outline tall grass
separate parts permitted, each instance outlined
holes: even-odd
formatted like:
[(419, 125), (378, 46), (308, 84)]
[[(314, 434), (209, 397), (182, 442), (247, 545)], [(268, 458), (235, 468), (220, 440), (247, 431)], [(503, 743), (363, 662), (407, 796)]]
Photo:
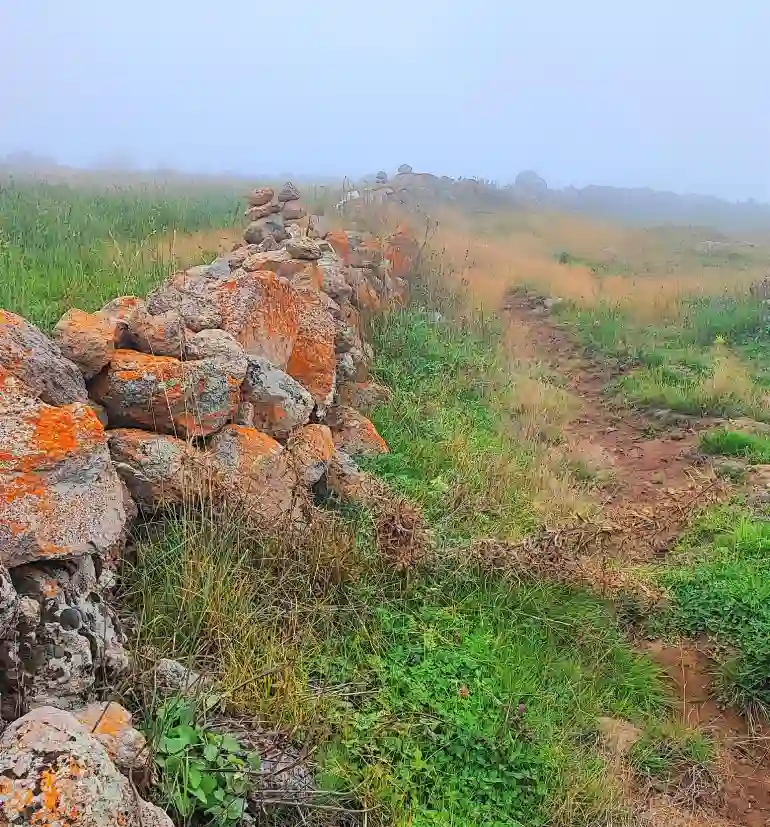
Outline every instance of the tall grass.
[(175, 232), (180, 234), (240, 223), (239, 194), (233, 191), (151, 188), (116, 188), (86, 189), (60, 184), (12, 183), (0, 185), (0, 305), (49, 330), (66, 310), (74, 306), (87, 310), (96, 309), (118, 294), (144, 294), (167, 275), (174, 262), (170, 250)]

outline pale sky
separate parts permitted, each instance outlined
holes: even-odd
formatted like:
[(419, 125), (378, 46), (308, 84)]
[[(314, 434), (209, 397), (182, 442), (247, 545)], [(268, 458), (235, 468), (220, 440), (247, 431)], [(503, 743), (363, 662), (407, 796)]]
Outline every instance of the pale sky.
[(166, 165), (190, 171), (289, 172), (312, 175), (353, 176), (410, 163), (418, 171), (491, 178), (506, 184), (522, 169), (534, 168), (553, 186), (613, 183), (770, 201), (770, 0), (526, 0), (322, 0), (128, 0), (0, 0), (0, 156), (19, 150), (52, 155), (64, 164), (85, 165), (120, 153), (142, 166)]

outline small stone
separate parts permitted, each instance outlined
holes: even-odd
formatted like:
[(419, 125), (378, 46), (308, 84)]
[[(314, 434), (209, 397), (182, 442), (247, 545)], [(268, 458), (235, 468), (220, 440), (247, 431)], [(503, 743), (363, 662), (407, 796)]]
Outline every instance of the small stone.
[(408, 164), (403, 164), (398, 167), (398, 174), (410, 174), (413, 172), (413, 168)]
[(157, 434), (138, 429), (118, 428), (109, 432), (110, 450), (115, 468), (128, 489), (133, 500), (142, 507), (150, 510), (195, 501), (205, 482), (205, 455), (183, 440), (164, 434)]
[(10, 567), (33, 560), (74, 557), (89, 553), (97, 553), (107, 556), (122, 542), (126, 517), (121, 503), (119, 481), (110, 461), (103, 427), (89, 406), (80, 402), (56, 408), (32, 397), (16, 378), (0, 372), (0, 563)]
[(217, 485), (221, 492), (220, 497), (246, 509), (250, 518), (274, 531), (293, 518), (295, 508), (295, 497), (294, 490), (297, 484), (297, 475), (287, 453), (279, 443), (259, 430), (235, 425), (228, 425), (212, 438), (209, 445), (209, 455), (219, 470)]
[(184, 333), (185, 327), (178, 310), (169, 310), (161, 314), (152, 315), (145, 310), (137, 310), (130, 318), (128, 322), (128, 334), (134, 347), (141, 352), (161, 356), (174, 356), (179, 358), (183, 350)]
[(325, 420), (331, 429), (336, 448), (350, 455), (374, 456), (388, 452), (388, 446), (369, 419), (348, 406), (342, 405), (335, 405), (328, 412)]
[(308, 234), (311, 238), (321, 239), (325, 239), (330, 230), (328, 223), (324, 216), (314, 215), (309, 215)]
[(267, 204), (273, 200), (274, 196), (274, 190), (269, 187), (263, 187), (252, 190), (248, 195), (247, 199), (250, 206), (259, 207)]
[(361, 412), (368, 413), (378, 405), (388, 402), (392, 397), (392, 392), (385, 386), (372, 382), (344, 382), (337, 388), (337, 399), (340, 404), (348, 406)]
[(106, 408), (111, 424), (116, 427), (143, 427), (162, 433), (178, 434), (183, 437), (204, 436), (213, 432), (232, 419), (240, 398), (240, 386), (246, 371), (245, 359), (210, 358), (184, 362), (168, 356), (155, 356), (127, 350), (117, 350), (109, 367), (93, 380), (90, 390), (95, 400)]
[(310, 424), (294, 430), (290, 436), (286, 446), (298, 475), (300, 482), (309, 487), (319, 482), (326, 472), (335, 452), (335, 448), (330, 429), (326, 425)]
[(301, 197), (300, 193), (296, 186), (291, 182), (286, 182), (278, 194), (277, 199), (280, 203), (297, 200)]
[[(270, 215), (281, 212), (281, 206), (276, 203), (268, 203), (260, 206), (252, 206), (247, 210), (245, 212), (245, 216), (249, 222), (257, 221)], [(284, 210), (284, 218), (287, 217)]]
[(80, 369), (86, 379), (90, 379), (108, 364), (114, 351), (114, 335), (112, 326), (109, 321), (99, 314), (92, 314), (73, 308), (63, 315), (55, 327), (53, 333), (53, 338), (59, 347), (63, 356), (76, 364)]
[(252, 405), (254, 426), (265, 433), (278, 438), (285, 438), (294, 428), (307, 422), (314, 407), (313, 397), (300, 383), (263, 357), (249, 356), (246, 374), (242, 389), (242, 400)]
[(185, 344), (185, 358), (191, 360), (210, 358), (221, 358), (241, 360), (245, 358), (243, 348), (229, 332), (219, 329), (211, 329), (202, 331), (188, 338)]
[(301, 201), (297, 200), (291, 200), (285, 202), (281, 211), (285, 221), (299, 221), (307, 215), (307, 211)]
[(199, 690), (205, 683), (203, 677), (198, 673), (188, 668), (178, 661), (167, 658), (161, 658), (157, 663), (153, 671), (154, 685), (163, 695), (180, 693), (189, 694)]
[(245, 241), (249, 244), (259, 244), (264, 241), (267, 237), (271, 236), (277, 241), (285, 240), (288, 236), (282, 216), (279, 214), (270, 215), (251, 222), (244, 231), (243, 236)]
[(63, 356), (60, 348), (45, 336), (39, 329), (16, 314), (0, 309), (0, 371), (16, 376), (27, 388), (44, 402), (53, 405), (66, 405), (76, 402), (85, 402), (87, 395), (84, 379), (77, 365)]
[[(219, 327), (222, 321), (219, 312), (213, 302), (205, 296), (192, 294), (177, 286), (167, 284), (149, 293), (147, 304), (147, 309), (152, 316), (157, 316), (172, 312), (177, 313), (181, 318), (183, 326), (194, 332)], [(184, 274), (179, 281), (184, 282)]]
[(123, 296), (114, 299), (105, 305), (99, 312), (109, 323), (112, 327), (115, 348), (125, 348), (133, 345), (128, 331), (129, 322), (134, 313), (147, 311), (145, 301), (135, 296)]
[(293, 258), (307, 260), (318, 260), (321, 256), (321, 249), (316, 241), (305, 236), (302, 236), (297, 238), (293, 238), (287, 241), (285, 248)]

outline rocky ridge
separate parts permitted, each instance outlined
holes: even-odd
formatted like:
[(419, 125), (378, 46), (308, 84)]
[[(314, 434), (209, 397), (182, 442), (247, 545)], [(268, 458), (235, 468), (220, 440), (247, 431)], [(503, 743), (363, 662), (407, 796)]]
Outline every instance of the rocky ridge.
[[(40, 823), (58, 823), (40, 784), (58, 784), (58, 800), (82, 808), (81, 797), (109, 792), (110, 809), (78, 823), (168, 824), (168, 820), (131, 792), (120, 772), (127, 764), (92, 724), (93, 706), (88, 706), (99, 675), (114, 680), (130, 668), (125, 636), (109, 600), (132, 521), (161, 509), (223, 497), (247, 511), (251, 520), (273, 531), (289, 522), (301, 526), (311, 486), (332, 487), (345, 476), (338, 494), (353, 496), (354, 455), (386, 452), (388, 447), (361, 410), (387, 396), (387, 390), (367, 380), (372, 352), (361, 333), (360, 316), (404, 301), (418, 246), (403, 226), (385, 240), (352, 231), (327, 232), (321, 217), (308, 215), (296, 187), (288, 182), (278, 193), (263, 187), (249, 193), (243, 244), (210, 263), (179, 271), (145, 297), (119, 296), (94, 314), (73, 307), (56, 325), (51, 339), (23, 318), (0, 308), (0, 727), (13, 721), (0, 739), (0, 823), (27, 824), (30, 811), (40, 814)], [(113, 732), (123, 747), (140, 739), (124, 709)], [(56, 753), (55, 768), (39, 757)]]

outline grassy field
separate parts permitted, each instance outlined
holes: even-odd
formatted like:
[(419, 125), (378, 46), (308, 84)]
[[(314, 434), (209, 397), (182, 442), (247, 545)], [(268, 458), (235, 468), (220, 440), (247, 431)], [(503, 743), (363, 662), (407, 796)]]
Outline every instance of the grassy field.
[[(308, 823), (472, 827), (584, 827), (634, 823), (628, 785), (709, 760), (711, 747), (703, 737), (676, 724), (661, 674), (649, 659), (636, 653), (609, 603), (578, 590), (486, 571), (472, 562), (468, 550), (476, 540), (517, 541), (542, 527), (559, 528), (596, 512), (593, 484), (559, 436), (575, 402), (521, 342), (516, 348), (478, 304), (497, 309), (507, 288), (523, 283), (568, 300), (562, 318), (598, 352), (637, 359), (636, 388), (617, 389), (639, 403), (663, 404), (649, 378), (689, 365), (693, 386), (680, 383), (687, 403), (762, 416), (763, 380), (754, 355), (761, 351), (762, 313), (743, 296), (724, 299), (724, 285), (690, 300), (685, 292), (697, 281), (687, 252), (671, 274), (660, 270), (677, 241), (660, 232), (649, 252), (651, 272), (635, 276), (647, 236), (556, 216), (497, 216), (456, 224), (457, 217), (443, 219), (431, 243), (442, 252), (404, 309), (371, 322), (375, 378), (392, 388), (393, 398), (372, 414), (392, 452), (366, 466), (422, 510), (434, 548), (429, 564), (404, 576), (392, 571), (378, 552), (372, 514), (363, 509), (321, 507), (307, 537), (268, 542), (227, 513), (185, 514), (137, 535), (135, 554), (122, 571), (122, 597), (137, 619), (134, 647), (139, 665), (160, 654), (185, 660), (211, 677), (220, 704), (282, 732), (309, 754), (318, 788), (303, 811)], [(0, 304), (48, 328), (72, 304), (92, 310), (119, 293), (143, 293), (175, 266), (203, 259), (232, 242), (239, 219), (237, 194), (229, 191), (91, 190), (37, 184), (0, 189)], [(765, 700), (765, 653), (749, 636), (750, 616), (762, 617), (765, 529), (752, 518), (737, 528), (719, 512), (683, 543), (678, 565), (660, 576), (674, 598), (666, 629), (692, 634), (707, 632), (729, 643), (738, 656), (724, 665), (736, 698), (749, 703)], [(185, 823), (242, 823), (252, 754), (240, 743), (225, 743), (210, 725), (206, 703), (193, 709), (163, 705), (130, 686), (123, 699), (134, 707), (156, 746), (158, 788), (149, 792)], [(598, 720), (602, 715), (630, 721), (643, 733), (624, 775), (600, 747)], [(714, 451), (758, 456), (767, 446), (714, 438)], [(736, 264), (743, 285), (760, 273), (761, 251)], [(297, 811), (272, 808), (263, 823), (293, 823)], [(463, 281), (473, 279), (476, 308), (463, 297)], [(643, 302), (626, 299), (646, 279), (657, 287), (642, 289)]]

